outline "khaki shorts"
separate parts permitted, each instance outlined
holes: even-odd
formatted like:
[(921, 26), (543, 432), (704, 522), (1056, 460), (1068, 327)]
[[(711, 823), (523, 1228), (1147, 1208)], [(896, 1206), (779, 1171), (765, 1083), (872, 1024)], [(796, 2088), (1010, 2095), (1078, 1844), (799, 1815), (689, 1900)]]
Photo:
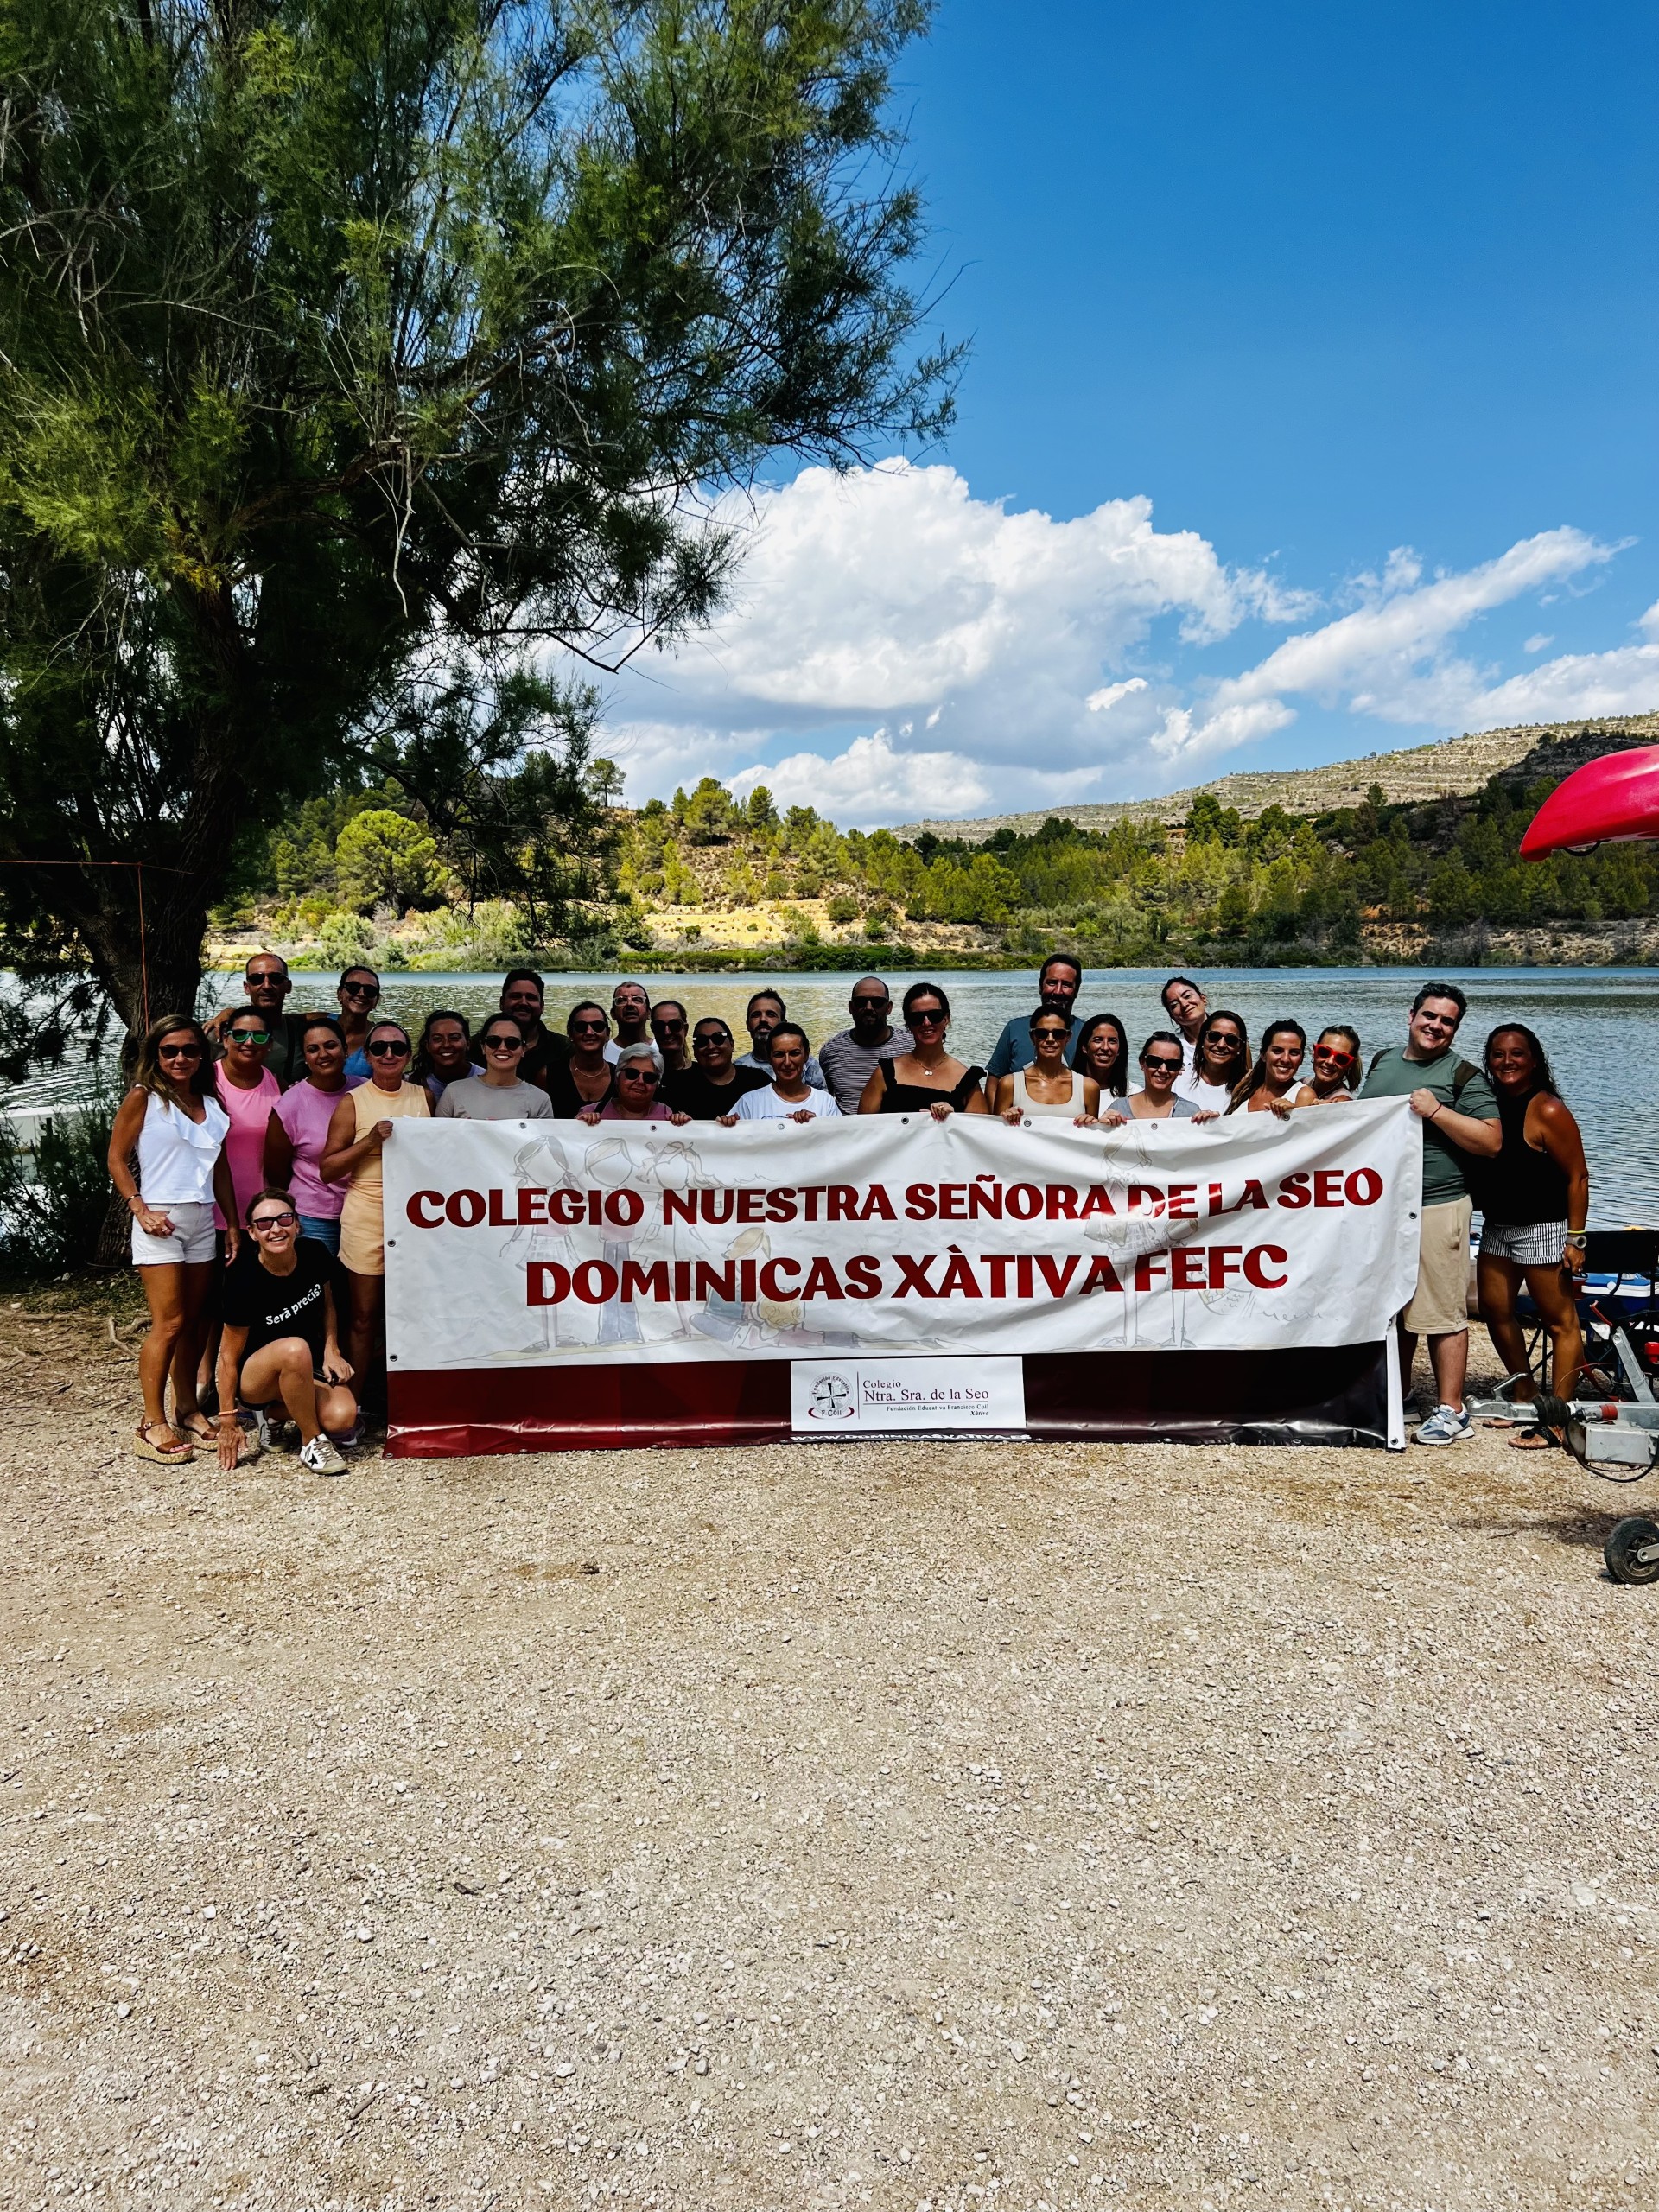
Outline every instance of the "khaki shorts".
[(1421, 1215), (1419, 1270), (1414, 1293), (1402, 1317), (1402, 1326), (1411, 1335), (1447, 1335), (1468, 1332), (1469, 1241), (1473, 1205), (1467, 1196), (1454, 1202), (1424, 1205)]

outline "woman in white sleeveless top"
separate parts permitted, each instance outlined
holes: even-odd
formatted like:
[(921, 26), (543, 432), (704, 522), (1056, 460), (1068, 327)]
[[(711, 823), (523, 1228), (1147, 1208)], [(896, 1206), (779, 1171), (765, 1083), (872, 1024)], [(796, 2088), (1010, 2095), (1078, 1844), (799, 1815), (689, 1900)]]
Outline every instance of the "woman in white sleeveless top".
[(1098, 1109), (1099, 1086), (1096, 1079), (1082, 1075), (1066, 1065), (1065, 1052), (1071, 1037), (1069, 1018), (1041, 1007), (1031, 1018), (1030, 1031), (1035, 1058), (1025, 1068), (995, 1079), (995, 1091), (991, 1108), (1014, 1126), (1029, 1118), (1053, 1118), (1077, 1121), (1095, 1116)]
[[(200, 1411), (197, 1395), (197, 1364), (201, 1347), (203, 1312), (217, 1264), (214, 1201), (224, 1214), (228, 1256), (234, 1257), (239, 1240), (235, 1200), (224, 1148), (230, 1120), (219, 1099), (207, 1040), (200, 1025), (188, 1016), (167, 1015), (150, 1026), (139, 1047), (132, 1084), (117, 1113), (107, 1156), (111, 1177), (133, 1216), (132, 1256), (145, 1290), (152, 1325), (138, 1354), (144, 1417), (137, 1432), (137, 1456), (163, 1465), (189, 1461), (196, 1442), (216, 1443), (214, 1427)], [(174, 1383), (174, 1415), (168, 1420), (165, 1396), (169, 1371)]]

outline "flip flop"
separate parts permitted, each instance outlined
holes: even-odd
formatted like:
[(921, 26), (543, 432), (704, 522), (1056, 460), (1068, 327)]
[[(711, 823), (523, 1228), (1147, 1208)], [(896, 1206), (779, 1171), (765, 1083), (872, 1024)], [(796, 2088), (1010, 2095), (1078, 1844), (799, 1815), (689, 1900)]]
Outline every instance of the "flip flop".
[(195, 1455), (194, 1445), (188, 1441), (181, 1441), (170, 1446), (159, 1446), (150, 1440), (149, 1430), (158, 1427), (167, 1429), (168, 1423), (162, 1422), (140, 1423), (136, 1431), (135, 1455), (141, 1459), (165, 1465), (183, 1464), (193, 1460)]
[(1555, 1447), (1558, 1441), (1551, 1432), (1534, 1427), (1513, 1435), (1509, 1440), (1509, 1448), (1522, 1450), (1539, 1450)]

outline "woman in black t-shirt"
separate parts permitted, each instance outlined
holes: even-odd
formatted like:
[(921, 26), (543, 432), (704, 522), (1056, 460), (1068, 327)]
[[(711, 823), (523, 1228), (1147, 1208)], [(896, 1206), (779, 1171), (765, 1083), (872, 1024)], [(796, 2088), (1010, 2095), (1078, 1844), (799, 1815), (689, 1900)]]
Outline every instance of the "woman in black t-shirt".
[(332, 1439), (355, 1432), (358, 1406), (348, 1385), (354, 1371), (340, 1351), (334, 1287), (336, 1262), (323, 1245), (299, 1234), (298, 1215), (290, 1192), (266, 1188), (250, 1200), (245, 1214), (252, 1238), (226, 1274), (219, 1370), (219, 1465), (228, 1472), (238, 1464), (240, 1434), (234, 1411), (238, 1397), (257, 1409), (278, 1402), (301, 1430), (301, 1463), (317, 1475), (341, 1475), (346, 1465)]
[(763, 1070), (734, 1065), (734, 1039), (729, 1027), (718, 1017), (704, 1017), (695, 1025), (692, 1045), (694, 1066), (671, 1072), (663, 1086), (663, 1100), (672, 1110), (686, 1113), (695, 1121), (714, 1120), (734, 1112), (740, 1098), (750, 1090), (766, 1087), (772, 1078)]

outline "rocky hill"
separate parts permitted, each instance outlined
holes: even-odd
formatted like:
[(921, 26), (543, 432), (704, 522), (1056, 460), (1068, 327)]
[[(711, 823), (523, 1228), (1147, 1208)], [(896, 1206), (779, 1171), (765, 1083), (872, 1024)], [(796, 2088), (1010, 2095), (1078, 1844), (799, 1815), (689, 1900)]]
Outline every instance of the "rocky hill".
[(1373, 784), (1380, 786), (1389, 804), (1418, 803), (1448, 795), (1471, 795), (1496, 774), (1523, 782), (1540, 776), (1560, 778), (1596, 754), (1659, 742), (1659, 712), (1642, 715), (1497, 729), (1306, 770), (1236, 772), (1208, 783), (1141, 801), (1048, 806), (1039, 810), (959, 821), (925, 820), (894, 829), (899, 839), (912, 840), (924, 832), (980, 844), (1005, 827), (1019, 834), (1032, 834), (1046, 819), (1058, 817), (1087, 830), (1104, 830), (1124, 818), (1172, 827), (1182, 823), (1200, 791), (1212, 791), (1220, 805), (1251, 820), (1275, 804), (1294, 815), (1313, 815), (1360, 804)]

